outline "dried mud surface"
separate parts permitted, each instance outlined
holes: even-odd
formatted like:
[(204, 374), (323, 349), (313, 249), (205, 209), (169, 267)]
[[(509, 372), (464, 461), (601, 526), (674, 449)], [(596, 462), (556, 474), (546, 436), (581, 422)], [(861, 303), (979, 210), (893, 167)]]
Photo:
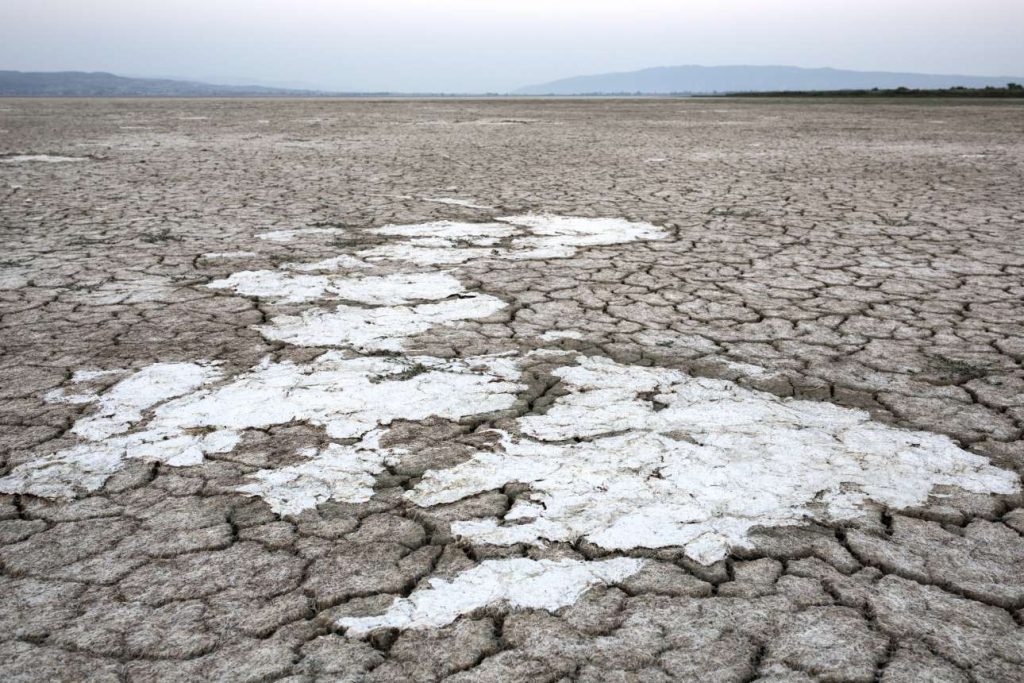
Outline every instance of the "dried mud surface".
[[(386, 377), (358, 381), (373, 401), (345, 413), (344, 425), (296, 411), (294, 418), (252, 419), (226, 437), (212, 419), (187, 423), (173, 435), (200, 443), (199, 459), (118, 458), (107, 473), (53, 498), (21, 490), (0, 494), (0, 677), (4, 680), (449, 681), (1024, 681), (1024, 506), (1020, 494), (938, 486), (914, 504), (893, 507), (872, 499), (847, 518), (814, 512), (802, 523), (756, 526), (721, 559), (680, 546), (613, 548), (586, 535), (543, 542), (488, 543), (451, 529), (501, 521), (513, 510), (538, 508), (531, 485), (514, 479), (434, 505), (415, 504), (424, 484), (498, 446), (493, 428), (520, 433), (573, 398), (558, 370), (585, 362), (668, 370), (778, 397), (865, 411), (874, 423), (943, 436), (1014, 482), (1024, 467), (1024, 108), (1009, 104), (756, 101), (168, 101), (0, 100), (0, 477), (8, 481), (50, 456), (82, 445), (87, 426), (134, 434), (164, 409), (139, 404), (137, 417), (112, 428), (102, 414), (120, 381), (155, 365), (215, 362), (214, 383), (281, 368), (307, 375), (326, 362), (384, 364)], [(500, 225), (472, 244), (455, 240), (430, 248), (475, 250), (464, 260), (439, 265), (373, 257), (410, 241), (375, 229), (440, 221), (489, 224), (502, 217), (544, 214), (648, 222), (666, 235), (522, 258)], [(570, 600), (478, 600), (443, 625), (357, 629), (428, 588), (468, 581), (495, 567), (600, 567), (604, 577), (580, 579)], [(375, 454), (352, 488), (288, 510), (246, 489), (269, 471), (313, 473), (302, 464), (361, 448)], [(341, 300), (346, 334), (356, 326), (406, 325), (409, 334), (332, 343), (273, 332), (331, 312)], [(313, 272), (330, 280), (301, 280), (283, 297), (207, 285), (244, 271)], [(637, 391), (635, 403), (671, 415), (663, 394)], [(584, 450), (607, 435), (569, 433), (567, 449)], [(443, 371), (457, 395), (432, 394), (428, 380)], [(472, 364), (503, 359), (518, 368), (481, 371)], [(394, 318), (364, 320), (383, 301)], [(476, 409), (457, 402), (484, 384)]]

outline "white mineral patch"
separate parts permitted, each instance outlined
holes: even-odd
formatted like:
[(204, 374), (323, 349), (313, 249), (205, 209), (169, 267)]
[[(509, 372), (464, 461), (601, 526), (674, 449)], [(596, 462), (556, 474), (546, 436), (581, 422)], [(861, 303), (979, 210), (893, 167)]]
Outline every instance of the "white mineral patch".
[[(478, 294), (464, 295), (465, 287), (447, 272), (403, 273), (375, 276), (351, 277), (302, 272), (306, 270), (321, 271), (350, 257), (339, 257), (312, 264), (289, 264), (286, 270), (241, 271), (206, 285), (216, 289), (230, 289), (242, 295), (266, 298), (284, 303), (303, 303), (328, 297), (363, 304), (359, 306), (342, 304), (333, 310), (316, 309), (304, 311), (299, 315), (277, 317), (259, 328), (265, 338), (306, 346), (347, 346), (363, 350), (401, 350), (404, 338), (426, 331), (433, 326), (489, 316), (507, 305), (494, 296)], [(509, 233), (511, 228), (497, 223), (481, 229), (444, 221), (427, 225), (386, 227), (378, 230), (416, 235), (439, 233), (462, 236), (478, 233), (476, 238), (490, 240)], [(413, 239), (439, 241), (443, 246), (431, 250), (447, 255), (454, 251), (443, 247), (450, 244), (448, 237), (420, 237)]]
[[(648, 223), (633, 222), (622, 219), (567, 217), (547, 215), (524, 215), (499, 218), (497, 223), (466, 223), (440, 221), (416, 225), (392, 225), (374, 230), (378, 234), (413, 238), (404, 243), (384, 245), (360, 252), (360, 256), (368, 260), (408, 261), (422, 265), (457, 263), (488, 257), (516, 259), (556, 259), (573, 257), (579, 248), (667, 238), (669, 233)], [(496, 240), (511, 238), (508, 247), (496, 247)]]
[(643, 560), (624, 558), (590, 562), (573, 560), (535, 560), (523, 558), (488, 560), (460, 574), (450, 581), (434, 578), (428, 580), (428, 587), (415, 590), (409, 597), (396, 599), (382, 616), (351, 617), (339, 619), (336, 625), (346, 629), (347, 635), (363, 635), (377, 629), (388, 628), (403, 629), (438, 628), (453, 622), (461, 616), (491, 605), (505, 605), (513, 609), (540, 609), (552, 612), (574, 603), (590, 588), (622, 581), (638, 572), (643, 566)]
[[(484, 125), (507, 126), (541, 123), (538, 119), (479, 119), (471, 121), (459, 121), (456, 123), (463, 125)], [(558, 125), (558, 122), (549, 122), (553, 125)]]
[[(16, 467), (8, 476), (0, 480), (0, 492), (23, 493), (51, 497), (73, 496), (76, 490), (94, 490), (119, 469), (131, 450), (145, 445), (145, 440), (136, 435), (126, 437), (116, 436), (127, 431), (144, 418), (144, 412), (160, 403), (195, 391), (220, 378), (221, 372), (211, 363), (161, 363), (147, 367), (116, 384), (104, 394), (65, 394), (59, 390), (47, 394), (46, 400), (53, 402), (83, 403), (98, 402), (95, 413), (77, 420), (71, 431), (78, 436), (97, 443), (84, 444), (51, 454)], [(166, 433), (149, 434), (149, 442), (161, 441), (152, 447), (180, 451), (167, 454), (170, 461), (183, 457), (195, 459), (189, 452), (197, 444), (207, 447), (207, 451), (214, 452), (226, 444), (216, 433), (190, 436)], [(86, 382), (113, 371), (85, 371), (74, 376), (73, 382)]]
[(30, 163), (34, 162), (49, 163), (59, 163), (70, 162), (87, 161), (88, 157), (78, 157), (51, 155), (13, 155), (15, 156), (0, 157), (0, 163)]
[(541, 334), (539, 338), (543, 341), (554, 341), (562, 339), (569, 339), (578, 340), (583, 338), (583, 334), (579, 331), (567, 330), (551, 330)]
[(431, 273), (401, 273), (382, 276), (373, 276), (332, 281), (331, 292), (343, 299), (374, 305), (395, 305), (409, 303), (415, 301), (434, 301), (443, 300), (465, 291), (463, 285), (455, 278), (445, 272)]
[(770, 394), (748, 390), (728, 381), (694, 378), (669, 369), (623, 366), (600, 358), (581, 358), (578, 365), (556, 370), (569, 394), (558, 399), (546, 414), (518, 419), (521, 438), (503, 434), (501, 451), (480, 453), (452, 469), (428, 472), (408, 497), (423, 506), (447, 503), (513, 482), (531, 484), (533, 495), (520, 498), (504, 519), (454, 523), (453, 531), (480, 543), (502, 544), (587, 540), (608, 549), (680, 546), (696, 561), (710, 563), (725, 557), (730, 547), (748, 547), (748, 533), (756, 526), (796, 525), (808, 519), (845, 520), (861, 516), (872, 502), (898, 509), (923, 503), (937, 485), (953, 486), (972, 492), (1013, 493), (1019, 490), (1018, 476), (990, 465), (987, 459), (960, 449), (945, 436), (897, 429), (871, 421), (867, 413), (823, 403), (780, 399)]
[(204, 385), (219, 379), (220, 371), (211, 364), (187, 363), (160, 363), (149, 366), (114, 385), (109, 391), (95, 397), (99, 404), (95, 413), (76, 422), (71, 431), (76, 434), (90, 440), (100, 440), (126, 431), (143, 418), (143, 412), (153, 406), (168, 400), (194, 391)]
[(85, 369), (74, 372), (71, 379), (72, 383), (78, 383), (89, 382), (101, 378), (123, 374), (127, 371), (120, 369), (92, 370)]
[[(641, 240), (655, 240), (669, 237), (668, 233), (652, 224), (612, 218), (591, 218), (544, 215), (525, 215), (501, 218), (497, 220), (528, 228), (533, 236), (513, 240), (513, 251), (557, 252), (568, 248), (574, 254), (576, 248), (582, 247), (618, 244)], [(537, 258), (520, 253), (519, 258)]]
[(258, 271), (242, 271), (234, 273), (227, 278), (213, 281), (206, 286), (215, 289), (230, 289), (241, 295), (273, 299), (286, 303), (294, 303), (310, 301), (320, 298), (326, 294), (330, 281), (326, 276), (308, 275), (298, 275), (275, 270), (262, 270)]
[(327, 227), (329, 228), (304, 228), (288, 230), (281, 230), (262, 233), (255, 235), (259, 239), (277, 242), (288, 242), (298, 237), (302, 237), (314, 235), (335, 235), (342, 234), (346, 231), (341, 228)]
[(373, 430), (357, 445), (349, 446), (333, 443), (319, 451), (313, 450), (302, 454), (310, 459), (297, 464), (276, 469), (260, 470), (250, 477), (254, 482), (236, 488), (237, 491), (265, 499), (273, 511), (281, 515), (292, 515), (330, 500), (354, 503), (364, 502), (372, 498), (375, 476), (404, 452), (379, 447), (380, 430)]
[(425, 201), (474, 209), (491, 209), (491, 206), (477, 204), (470, 200), (446, 197), (441, 197), (439, 198), (424, 198)]
[(200, 464), (206, 454), (230, 452), (237, 445), (238, 435), (232, 432), (219, 431), (187, 434), (171, 431), (148, 430), (143, 432), (111, 437), (94, 443), (85, 443), (41, 457), (17, 467), (6, 477), (0, 479), (0, 493), (25, 493), (37, 496), (55, 498), (70, 498), (81, 492), (93, 491), (101, 487), (109, 477), (121, 470), (127, 458), (138, 458), (151, 461), (159, 461), (171, 466), (187, 466)]
[(201, 258), (209, 260), (226, 260), (252, 258), (257, 256), (256, 252), (248, 251), (234, 251), (232, 252), (222, 252), (206, 253), (201, 255)]
[[(97, 489), (130, 458), (158, 461), (174, 466), (198, 465), (208, 453), (228, 452), (235, 447), (243, 430), (300, 421), (324, 427), (328, 435), (337, 439), (357, 438), (396, 419), (420, 420), (435, 416), (452, 419), (511, 408), (523, 386), (516, 382), (519, 370), (509, 358), (485, 357), (448, 361), (423, 357), (404, 359), (363, 357), (347, 359), (336, 353), (329, 353), (308, 364), (264, 363), (218, 387), (201, 387), (217, 378), (216, 369), (201, 364), (162, 364), (151, 366), (120, 382), (100, 397), (98, 413), (78, 421), (72, 431), (90, 441), (18, 466), (0, 482), (0, 492), (56, 497)], [(161, 401), (142, 431), (123, 434), (143, 417), (143, 411)], [(362, 449), (371, 448), (365, 440)]]
[(52, 390), (44, 395), (44, 400), (49, 403), (64, 404), (85, 404), (95, 402), (98, 398), (97, 393), (88, 393), (68, 394), (63, 388)]
[(400, 351), (406, 338), (426, 331), (434, 326), (487, 317), (506, 307), (506, 302), (490, 295), (472, 294), (459, 298), (412, 306), (398, 306), (369, 308), (341, 305), (332, 310), (308, 310), (297, 316), (282, 316), (273, 319), (270, 324), (257, 327), (267, 339), (303, 346), (346, 346), (361, 350), (386, 351)]
[[(69, 394), (65, 388), (57, 388), (49, 392), (44, 396), (44, 400), (51, 403), (84, 404), (98, 401), (99, 397), (96, 391), (88, 390), (83, 393)], [(73, 373), (70, 382), (74, 384), (88, 383), (106, 377), (124, 374), (127, 370), (117, 369), (110, 369), (106, 370), (79, 370)]]
[(105, 443), (78, 446), (40, 457), (16, 467), (6, 476), (0, 479), (0, 493), (23, 494), (52, 498), (70, 498), (80, 491), (84, 492), (93, 491), (101, 487), (109, 478), (123, 467), (123, 448), (112, 447)]
[(230, 289), (242, 295), (273, 299), (287, 303), (308, 302), (328, 296), (371, 305), (395, 305), (418, 301), (441, 300), (463, 292), (464, 288), (458, 280), (444, 272), (424, 273), (404, 273), (356, 278), (346, 278), (321, 275), (297, 274), (274, 270), (236, 272), (227, 278), (211, 282), (206, 286), (217, 289)]
[(326, 271), (331, 272), (346, 269), (361, 269), (370, 268), (371, 266), (362, 260), (346, 255), (342, 255), (333, 257), (310, 263), (288, 263), (282, 264), (282, 268), (289, 270), (301, 272), (307, 272)]
[(419, 224), (389, 225), (370, 231), (376, 234), (388, 236), (397, 236), (415, 238), (442, 238), (448, 240), (461, 240), (472, 241), (477, 238), (502, 238), (517, 235), (517, 230), (505, 224), (492, 222), (486, 223), (473, 223), (450, 221), (435, 221)]
[[(184, 430), (210, 428), (236, 430), (264, 427), (298, 421), (324, 426), (329, 436), (342, 439), (359, 437), (379, 425), (385, 425), (396, 419), (418, 420), (433, 416), (457, 419), (466, 415), (504, 409), (512, 405), (521, 386), (503, 379), (508, 376), (508, 361), (477, 359), (448, 362), (426, 357), (401, 358), (364, 357), (346, 358), (332, 351), (303, 366), (289, 362), (264, 364), (222, 386), (194, 393), (159, 407), (147, 428)], [(488, 370), (496, 367), (500, 368), (502, 377)], [(402, 376), (412, 371), (420, 372), (408, 378)]]
[(490, 256), (501, 255), (500, 251), (491, 248), (502, 240), (513, 237), (520, 231), (516, 228), (502, 223), (463, 223), (447, 220), (440, 220), (412, 225), (386, 225), (372, 231), (385, 236), (410, 238), (407, 242), (385, 245), (359, 252), (359, 256), (368, 260), (405, 261), (422, 265), (441, 265), (461, 263)]
[(486, 258), (490, 256), (500, 256), (501, 252), (493, 249), (474, 247), (456, 247), (454, 242), (442, 241), (427, 245), (423, 240), (418, 243), (404, 243), (383, 245), (358, 252), (359, 256), (369, 261), (398, 261), (412, 263), (420, 266), (461, 264), (473, 260)]

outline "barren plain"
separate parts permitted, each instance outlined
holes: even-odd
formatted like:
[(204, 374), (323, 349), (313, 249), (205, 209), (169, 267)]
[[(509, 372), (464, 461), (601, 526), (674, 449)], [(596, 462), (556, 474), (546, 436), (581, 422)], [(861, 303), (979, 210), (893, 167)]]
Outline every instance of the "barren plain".
[(7, 681), (866, 681), (1024, 681), (1024, 156), (1024, 108), (1011, 103), (712, 100), (0, 100), (0, 679)]

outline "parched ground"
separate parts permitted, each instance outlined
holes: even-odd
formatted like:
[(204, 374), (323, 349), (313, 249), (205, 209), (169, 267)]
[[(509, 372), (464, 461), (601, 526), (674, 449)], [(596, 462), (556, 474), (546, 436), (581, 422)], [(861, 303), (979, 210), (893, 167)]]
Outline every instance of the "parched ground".
[(1024, 107), (1003, 103), (716, 101), (195, 101), (0, 100), (0, 680), (397, 681), (1024, 681), (1024, 366)]

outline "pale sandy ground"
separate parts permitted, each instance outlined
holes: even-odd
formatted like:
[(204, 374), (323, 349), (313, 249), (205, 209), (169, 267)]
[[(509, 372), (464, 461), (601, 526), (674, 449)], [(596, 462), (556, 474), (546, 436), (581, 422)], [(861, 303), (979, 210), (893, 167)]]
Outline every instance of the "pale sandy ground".
[(0, 680), (456, 681), (1024, 681), (1024, 439), (1024, 107), (1010, 103), (723, 101), (6, 101), (0, 120)]

